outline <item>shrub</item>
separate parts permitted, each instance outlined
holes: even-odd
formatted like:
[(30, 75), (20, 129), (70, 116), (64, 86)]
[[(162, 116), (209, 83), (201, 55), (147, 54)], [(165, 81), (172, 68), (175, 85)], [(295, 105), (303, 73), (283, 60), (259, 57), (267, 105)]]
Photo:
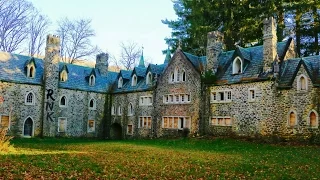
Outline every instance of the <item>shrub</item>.
[(14, 151), (14, 147), (10, 144), (10, 141), (13, 137), (5, 135), (7, 134), (7, 129), (0, 128), (0, 151), (1, 153), (6, 152), (10, 152)]

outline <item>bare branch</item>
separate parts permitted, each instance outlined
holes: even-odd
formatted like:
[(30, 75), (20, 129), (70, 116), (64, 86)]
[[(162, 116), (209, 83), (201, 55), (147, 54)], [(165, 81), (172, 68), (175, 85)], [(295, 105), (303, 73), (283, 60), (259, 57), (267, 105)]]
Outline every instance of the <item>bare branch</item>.
[(126, 43), (122, 42), (120, 43), (121, 51), (119, 59), (119, 63), (126, 69), (128, 70), (131, 69), (136, 65), (139, 58), (141, 54), (141, 50), (137, 45), (137, 43), (130, 41), (129, 41)]

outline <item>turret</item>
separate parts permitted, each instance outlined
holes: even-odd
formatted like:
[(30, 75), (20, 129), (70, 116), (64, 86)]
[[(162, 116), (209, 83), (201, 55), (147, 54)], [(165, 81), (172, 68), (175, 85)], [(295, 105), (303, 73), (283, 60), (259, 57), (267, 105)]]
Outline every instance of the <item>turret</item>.
[(142, 67), (145, 68), (144, 58), (143, 53), (143, 49), (142, 47), (142, 51), (139, 63), (138, 67)]
[(209, 32), (207, 36), (207, 62), (206, 71), (211, 70), (214, 72), (212, 73), (216, 73), (218, 68), (218, 58), (223, 49), (223, 41), (224, 37), (223, 33), (222, 33), (218, 31), (212, 31), (214, 32)]
[(108, 61), (109, 55), (106, 53), (101, 53), (97, 55), (96, 58), (96, 63), (95, 68), (99, 70), (100, 74), (100, 75), (105, 76), (107, 75), (108, 71)]

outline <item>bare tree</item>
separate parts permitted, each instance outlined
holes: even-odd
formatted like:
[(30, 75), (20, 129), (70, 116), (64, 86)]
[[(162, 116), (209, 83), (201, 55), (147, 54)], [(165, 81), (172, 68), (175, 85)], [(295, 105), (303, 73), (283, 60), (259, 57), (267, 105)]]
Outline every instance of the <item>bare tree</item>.
[(10, 52), (16, 51), (18, 49), (22, 46), (23, 42), (27, 38), (28, 34), (28, 25), (30, 20), (30, 16), (34, 10), (33, 5), (25, 0), (1, 0), (0, 3), (0, 50)]
[(45, 41), (45, 39), (47, 32), (48, 27), (50, 23), (49, 19), (45, 16), (41, 15), (38, 11), (34, 11), (36, 12), (32, 15), (32, 19), (34, 19), (29, 23), (29, 27), (28, 52), (30, 56), (38, 55), (38, 57), (41, 53), (42, 47)]
[(63, 61), (65, 62), (72, 63), (76, 60), (90, 56), (96, 54), (99, 50), (97, 46), (93, 46), (90, 39), (95, 36), (95, 32), (94, 31), (91, 27), (91, 20), (89, 19), (70, 20), (67, 18), (63, 18), (65, 19), (61, 19), (58, 23), (58, 27), (59, 25), (57, 32), (59, 34), (61, 43), (61, 56)]
[(121, 42), (120, 45), (121, 51), (119, 59), (119, 61), (118, 61), (126, 70), (133, 69), (133, 67), (137, 64), (138, 60), (141, 55), (141, 47), (140, 49), (137, 45), (137, 43), (130, 41), (126, 42), (128, 43)]

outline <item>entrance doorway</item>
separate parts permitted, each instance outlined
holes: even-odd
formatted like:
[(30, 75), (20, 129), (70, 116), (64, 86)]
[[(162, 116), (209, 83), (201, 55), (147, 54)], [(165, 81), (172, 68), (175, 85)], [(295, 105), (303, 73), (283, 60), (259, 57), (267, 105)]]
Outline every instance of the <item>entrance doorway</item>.
[(30, 138), (33, 134), (33, 120), (29, 117), (25, 120), (23, 134), (25, 136), (30, 136)]
[(111, 125), (110, 132), (110, 138), (114, 140), (118, 140), (122, 139), (122, 128), (120, 124), (116, 123), (115, 123)]

